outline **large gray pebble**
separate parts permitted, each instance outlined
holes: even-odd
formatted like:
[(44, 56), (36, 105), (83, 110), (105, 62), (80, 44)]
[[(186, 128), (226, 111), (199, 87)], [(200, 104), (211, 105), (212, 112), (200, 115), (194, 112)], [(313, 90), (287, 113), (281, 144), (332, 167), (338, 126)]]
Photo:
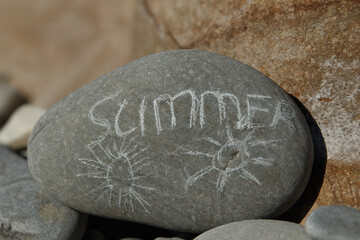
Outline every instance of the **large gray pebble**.
[(293, 223), (289, 222), (272, 220), (246, 220), (244, 221), (234, 222), (217, 227), (206, 232), (200, 235), (193, 240), (260, 240), (312, 240), (306, 233), (304, 227), (298, 224)]
[(21, 240), (53, 240), (81, 239), (86, 223), (86, 219), (85, 215), (80, 215), (76, 212), (51, 199), (42, 192), (39, 186), (33, 179), (29, 171), (27, 163), (4, 147), (0, 145), (0, 239)]
[(222, 224), (242, 219), (274, 217), (286, 211), (299, 197), (305, 188), (311, 171), (313, 156), (311, 137), (303, 116), (298, 107), (286, 93), (270, 79), (252, 68), (230, 58), (207, 52), (188, 50), (179, 50), (160, 53), (137, 60), (103, 76), (80, 89), (55, 105), (40, 119), (30, 138), (28, 156), (32, 173), (38, 181), (52, 196), (70, 207), (93, 214), (155, 225), (164, 228), (188, 232), (200, 232)]
[(360, 240), (360, 210), (344, 206), (325, 206), (317, 209), (312, 213), (309, 216), (306, 222), (306, 230), (309, 235), (314, 239), (319, 240)]

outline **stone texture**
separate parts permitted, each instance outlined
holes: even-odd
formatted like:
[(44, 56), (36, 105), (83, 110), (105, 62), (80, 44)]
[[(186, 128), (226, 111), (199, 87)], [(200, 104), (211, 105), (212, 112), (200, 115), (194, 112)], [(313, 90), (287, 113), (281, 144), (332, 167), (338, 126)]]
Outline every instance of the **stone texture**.
[[(355, 0), (338, 1), (334, 0), (317, 0), (263, 1), (259, 0), (187, 1), (139, 0), (135, 19), (134, 40), (134, 53), (137, 58), (159, 51), (182, 48), (207, 50), (229, 56), (253, 67), (271, 78), (285, 90), (300, 100), (311, 113), (321, 130), (315, 146), (320, 151), (319, 162), (327, 162), (327, 168), (319, 166), (314, 173), (314, 186), (321, 186), (309, 189), (308, 202), (301, 206), (307, 213), (312, 204), (314, 209), (321, 205), (342, 204), (360, 208), (360, 158), (358, 147), (360, 140), (360, 131), (356, 131), (360, 126), (360, 74), (358, 69), (360, 62), (360, 2)], [(326, 148), (321, 146), (325, 139)], [(314, 195), (316, 200), (315, 205), (312, 199)], [(147, 31), (141, 31), (145, 25)], [(297, 216), (303, 218), (303, 212)], [(142, 44), (146, 40), (147, 44)]]
[(272, 220), (246, 220), (244, 221), (235, 222), (220, 226), (210, 230), (198, 236), (193, 240), (216, 240), (220, 239), (225, 240), (237, 240), (241, 239), (252, 240), (295, 240), (312, 240), (306, 233), (304, 227), (298, 224), (293, 223), (289, 222)]
[(327, 206), (319, 208), (310, 214), (306, 222), (306, 231), (313, 239), (318, 240), (355, 240), (360, 239), (360, 210), (343, 206)]
[(311, 137), (303, 115), (297, 106), (283, 90), (268, 78), (251, 68), (232, 59), (212, 53), (197, 51), (173, 51), (150, 56), (133, 62), (105, 75), (75, 92), (51, 108), (38, 122), (29, 141), (28, 152), (30, 168), (34, 177), (50, 195), (72, 208), (93, 214), (155, 225), (164, 228), (188, 232), (198, 232), (235, 220), (276, 216), (287, 210), (300, 196), (306, 185), (312, 167), (313, 151)]
[(95, 0), (86, 1), (76, 0), (55, 0), (51, 1), (35, 0), (30, 2), (25, 0), (14, 1), (10, 0), (1, 0), (0, 5), (0, 56), (0, 71), (8, 74), (11, 78), (11, 82), (27, 96), (31, 102), (42, 107), (48, 107), (86, 83), (98, 77), (131, 60), (132, 29), (134, 0), (111, 0), (101, 3)]
[(20, 107), (14, 112), (6, 123), (0, 131), (0, 143), (9, 147), (13, 149), (17, 149), (26, 148), (29, 136), (34, 127), (36, 123), (45, 112), (46, 110), (40, 107), (31, 104), (27, 104)]
[(38, 240), (81, 239), (86, 223), (86, 219), (85, 215), (80, 215), (76, 212), (51, 199), (41, 191), (38, 185), (31, 176), (26, 161), (20, 158), (3, 146), (0, 145), (0, 239), (4, 239), (15, 240), (19, 239), (26, 240)]
[(4, 124), (13, 111), (20, 105), (25, 102), (24, 98), (14, 87), (9, 84), (9, 82), (8, 78), (4, 75), (0, 75), (0, 127)]

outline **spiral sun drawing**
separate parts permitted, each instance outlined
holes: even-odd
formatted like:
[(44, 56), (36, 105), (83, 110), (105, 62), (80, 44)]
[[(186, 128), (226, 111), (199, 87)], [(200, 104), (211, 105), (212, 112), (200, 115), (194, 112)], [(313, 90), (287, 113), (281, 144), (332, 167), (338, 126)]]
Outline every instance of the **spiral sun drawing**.
[(252, 140), (253, 131), (250, 132), (241, 140), (234, 138), (229, 125), (226, 129), (227, 140), (223, 145), (218, 141), (210, 137), (205, 137), (203, 140), (212, 144), (218, 148), (217, 152), (211, 153), (192, 151), (187, 149), (183, 149), (183, 154), (207, 158), (211, 159), (211, 165), (202, 169), (189, 177), (186, 182), (185, 189), (187, 189), (204, 176), (214, 171), (220, 173), (217, 178), (216, 189), (218, 194), (223, 192), (226, 182), (228, 181), (232, 174), (237, 173), (242, 178), (259, 185), (261, 184), (257, 177), (247, 170), (247, 167), (251, 164), (266, 166), (271, 166), (274, 160), (273, 158), (253, 157), (252, 159), (249, 147), (268, 144), (277, 142), (280, 140)]
[(146, 177), (149, 175), (137, 173), (144, 167), (150, 164), (150, 163), (146, 161), (149, 157), (141, 157), (149, 147), (139, 147), (139, 145), (135, 143), (136, 138), (134, 137), (128, 141), (126, 141), (126, 137), (123, 136), (121, 146), (118, 147), (115, 139), (112, 148), (102, 146), (104, 142), (98, 141), (92, 143), (87, 146), (93, 156), (91, 159), (85, 158), (77, 159), (89, 169), (90, 172), (78, 174), (77, 177), (85, 177), (98, 180), (100, 184), (86, 194), (88, 196), (92, 194), (98, 195), (96, 196), (95, 201), (106, 198), (110, 207), (114, 203), (120, 208), (124, 208), (126, 212), (129, 211), (133, 212), (136, 201), (146, 212), (150, 213), (147, 208), (151, 206), (139, 192), (139, 190), (146, 191), (151, 191), (155, 188), (144, 186), (137, 182), (141, 179)]

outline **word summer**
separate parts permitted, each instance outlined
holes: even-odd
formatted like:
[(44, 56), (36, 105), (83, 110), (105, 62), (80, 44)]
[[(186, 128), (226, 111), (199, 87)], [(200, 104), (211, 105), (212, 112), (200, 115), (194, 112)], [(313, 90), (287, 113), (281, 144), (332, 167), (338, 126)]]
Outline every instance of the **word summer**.
[[(288, 128), (292, 131), (296, 130), (294, 120), (295, 114), (295, 110), (288, 102), (269, 96), (253, 94), (247, 94), (240, 99), (233, 94), (219, 91), (206, 91), (200, 94), (196, 94), (194, 90), (188, 89), (173, 95), (165, 93), (152, 98), (145, 96), (136, 103), (137, 109), (133, 109), (135, 99), (133, 98), (118, 100), (119, 94), (104, 98), (94, 104), (91, 108), (88, 115), (91, 121), (95, 124), (107, 128), (109, 131), (113, 127), (117, 135), (123, 137), (128, 135), (137, 130), (144, 136), (151, 123), (155, 128), (158, 135), (164, 130), (163, 125), (165, 122), (170, 125), (170, 129), (175, 129), (178, 123), (179, 114), (186, 114), (188, 128), (203, 128), (207, 126), (207, 119), (214, 119), (214, 116), (220, 125), (226, 122), (232, 122), (232, 128), (236, 129), (269, 128), (273, 128), (280, 124)], [(112, 123), (108, 120), (93, 113), (110, 101), (117, 101), (118, 107)], [(121, 125), (125, 122), (121, 120), (122, 115), (130, 111), (136, 111), (137, 117), (132, 120), (132, 127)], [(177, 108), (185, 109), (184, 104), (188, 106), (189, 111), (177, 111)], [(166, 111), (167, 114), (160, 115), (161, 111)], [(152, 121), (146, 121), (149, 116)]]

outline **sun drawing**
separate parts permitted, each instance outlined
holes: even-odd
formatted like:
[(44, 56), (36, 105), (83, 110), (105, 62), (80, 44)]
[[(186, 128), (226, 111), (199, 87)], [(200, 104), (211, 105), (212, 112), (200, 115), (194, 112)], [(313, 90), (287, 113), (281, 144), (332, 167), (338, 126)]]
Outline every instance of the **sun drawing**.
[(182, 153), (199, 157), (203, 157), (211, 159), (211, 165), (200, 170), (188, 178), (186, 182), (185, 189), (187, 189), (194, 184), (197, 180), (211, 172), (218, 172), (219, 174), (216, 185), (217, 193), (222, 193), (226, 183), (233, 173), (241, 177), (256, 184), (261, 185), (260, 180), (246, 169), (251, 164), (266, 166), (272, 166), (274, 159), (272, 158), (266, 158), (260, 157), (252, 158), (250, 152), (249, 147), (260, 145), (266, 145), (266, 144), (278, 142), (278, 140), (252, 140), (253, 131), (249, 132), (241, 141), (233, 137), (230, 127), (228, 125), (226, 129), (227, 139), (226, 143), (222, 144), (216, 140), (210, 137), (205, 137), (203, 140), (215, 145), (219, 149), (213, 153), (208, 153), (196, 151), (186, 150)]
[(156, 189), (141, 185), (138, 181), (148, 176), (148, 174), (137, 174), (144, 166), (147, 166), (151, 163), (147, 161), (148, 157), (141, 157), (149, 147), (141, 147), (135, 143), (136, 137), (134, 137), (127, 142), (124, 136), (121, 141), (121, 146), (118, 147), (115, 139), (112, 149), (103, 146), (103, 142), (97, 141), (92, 143), (87, 146), (94, 158), (93, 159), (81, 158), (79, 160), (82, 164), (86, 165), (90, 172), (78, 174), (77, 177), (85, 177), (98, 180), (100, 184), (85, 195), (97, 194), (95, 201), (106, 198), (110, 207), (115, 204), (120, 208), (124, 208), (126, 212), (130, 211), (133, 212), (136, 202), (141, 205), (144, 210), (149, 213), (148, 208), (151, 206), (139, 192), (139, 190), (144, 191), (151, 191)]

